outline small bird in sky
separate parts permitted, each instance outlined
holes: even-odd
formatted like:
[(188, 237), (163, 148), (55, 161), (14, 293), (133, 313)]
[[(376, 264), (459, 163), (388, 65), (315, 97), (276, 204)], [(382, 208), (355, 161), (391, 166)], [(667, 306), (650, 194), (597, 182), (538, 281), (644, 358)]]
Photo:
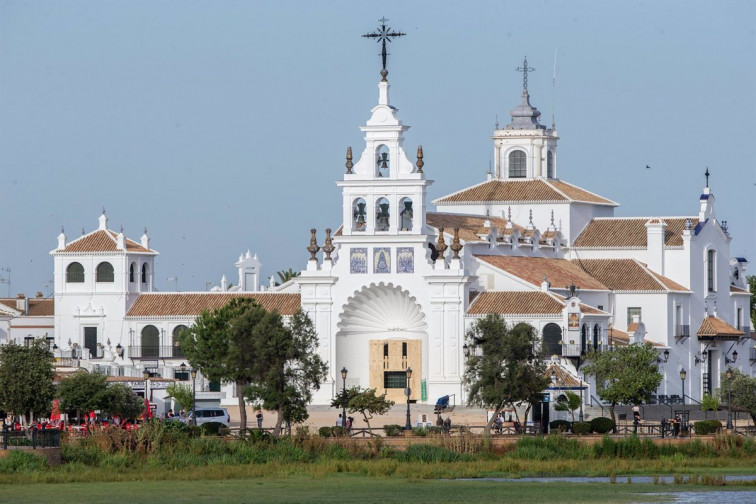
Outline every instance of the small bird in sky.
[(645, 166), (646, 169), (651, 169), (651, 168), (647, 163)]

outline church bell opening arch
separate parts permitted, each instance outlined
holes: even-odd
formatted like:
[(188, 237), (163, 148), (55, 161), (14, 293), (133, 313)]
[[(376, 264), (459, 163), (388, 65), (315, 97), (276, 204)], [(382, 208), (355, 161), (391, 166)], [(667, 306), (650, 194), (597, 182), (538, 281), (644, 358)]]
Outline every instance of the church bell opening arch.
[(336, 361), (331, 365), (335, 370), (345, 367), (349, 370), (347, 387), (359, 385), (364, 388), (375, 388), (378, 394), (386, 393), (388, 398), (400, 403), (405, 402), (404, 388), (407, 382), (398, 379), (410, 366), (413, 371), (409, 386), (411, 390), (410, 401), (421, 400), (421, 381), (428, 366), (427, 359), (428, 338), (426, 316), (416, 300), (407, 290), (389, 283), (382, 282), (363, 287), (347, 300), (339, 317), (336, 348)]

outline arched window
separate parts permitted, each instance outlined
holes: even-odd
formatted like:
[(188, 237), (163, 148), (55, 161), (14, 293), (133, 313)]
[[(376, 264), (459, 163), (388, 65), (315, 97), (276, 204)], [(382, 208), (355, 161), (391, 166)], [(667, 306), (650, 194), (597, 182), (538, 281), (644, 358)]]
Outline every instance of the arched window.
[(581, 354), (584, 354), (586, 352), (588, 345), (589, 330), (586, 324), (583, 324), (581, 330)]
[(388, 231), (390, 227), (390, 217), (389, 210), (390, 204), (386, 198), (379, 198), (376, 203), (376, 224), (375, 231)]
[(366, 203), (365, 199), (361, 198), (356, 198), (353, 203), (353, 216), (352, 231), (365, 231), (366, 227), (366, 220), (367, 216), (366, 209)]
[(130, 265), (129, 270), (129, 281), (130, 283), (134, 283), (135, 281), (135, 263), (132, 262)]
[(520, 150), (516, 150), (509, 154), (509, 178), (523, 178), (527, 176), (526, 156), (525, 152)]
[(97, 266), (96, 271), (96, 282), (103, 282), (110, 283), (114, 282), (114, 268), (110, 263), (106, 262), (102, 262)]
[(562, 347), (560, 343), (562, 339), (562, 330), (560, 326), (553, 323), (549, 323), (544, 327), (542, 339), (543, 343), (543, 352), (545, 356), (558, 355), (562, 355)]
[(85, 278), (84, 273), (84, 269), (82, 265), (78, 262), (74, 262), (69, 264), (66, 270), (66, 283), (83, 283)]
[(146, 284), (147, 284), (148, 280), (148, 276), (149, 270), (147, 263), (142, 264), (141, 273), (141, 283)]
[(405, 231), (411, 231), (413, 227), (413, 222), (412, 224), (413, 216), (413, 201), (409, 198), (403, 198), (400, 202), (400, 230)]
[(716, 251), (712, 249), (707, 251), (707, 288), (708, 292), (716, 292), (716, 280), (715, 276), (716, 270)]
[(185, 357), (184, 353), (180, 346), (180, 332), (188, 328), (184, 325), (178, 325), (173, 329), (172, 336), (172, 357)]
[(553, 154), (551, 150), (547, 151), (547, 178), (550, 178), (548, 179), (554, 178), (554, 163)]
[(600, 340), (600, 329), (598, 324), (595, 324), (593, 328), (593, 346), (594, 350), (595, 350), (599, 349), (601, 341)]
[(391, 161), (388, 147), (385, 145), (379, 145), (376, 151), (376, 177), (388, 177), (390, 174), (390, 165)]
[(159, 358), (159, 347), (160, 341), (159, 330), (154, 325), (148, 325), (143, 328), (141, 332), (141, 344), (142, 350), (141, 354), (142, 358)]

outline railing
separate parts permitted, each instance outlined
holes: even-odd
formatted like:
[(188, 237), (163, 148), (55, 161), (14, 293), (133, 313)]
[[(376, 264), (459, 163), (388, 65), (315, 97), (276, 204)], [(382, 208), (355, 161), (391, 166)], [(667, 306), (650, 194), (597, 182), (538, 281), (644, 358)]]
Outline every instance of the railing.
[(35, 449), (39, 448), (60, 447), (60, 431), (56, 429), (36, 430), (38, 429), (21, 430), (17, 431), (15, 430), (4, 428), (0, 434), (0, 447), (4, 450), (11, 448), (21, 448), (23, 447)]
[(577, 357), (581, 355), (583, 348), (581, 344), (562, 344), (562, 356), (567, 357)]
[(674, 337), (677, 338), (686, 338), (690, 336), (690, 325), (676, 325), (675, 328)]
[(178, 346), (130, 346), (128, 349), (128, 357), (132, 359), (149, 359), (172, 358), (185, 358), (185, 355), (182, 349)]
[(80, 367), (80, 359), (67, 357), (64, 357), (56, 359), (56, 365), (63, 367), (72, 367), (76, 368)]

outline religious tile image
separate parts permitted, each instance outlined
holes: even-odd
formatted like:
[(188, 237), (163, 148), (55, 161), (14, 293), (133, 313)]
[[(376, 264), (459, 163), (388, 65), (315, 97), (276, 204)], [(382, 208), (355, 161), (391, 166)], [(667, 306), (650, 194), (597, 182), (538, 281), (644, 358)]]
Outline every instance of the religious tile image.
[(414, 248), (410, 247), (397, 247), (397, 269), (399, 273), (414, 273)]
[(378, 247), (373, 249), (374, 263), (374, 273), (391, 273), (391, 265), (390, 248), (386, 247)]
[(350, 252), (350, 273), (355, 274), (367, 274), (367, 248), (352, 248)]

